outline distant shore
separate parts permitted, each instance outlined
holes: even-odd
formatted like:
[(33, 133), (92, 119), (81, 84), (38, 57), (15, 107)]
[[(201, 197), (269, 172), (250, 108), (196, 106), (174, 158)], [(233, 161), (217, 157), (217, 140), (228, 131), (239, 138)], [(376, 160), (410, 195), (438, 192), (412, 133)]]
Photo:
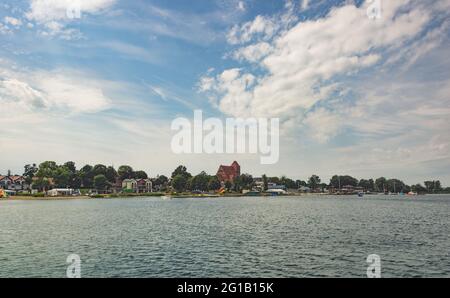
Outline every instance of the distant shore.
[[(185, 193), (181, 194), (174, 194), (154, 193), (152, 194), (144, 194), (140, 195), (136, 194), (132, 195), (128, 194), (98, 195), (92, 196), (85, 195), (79, 196), (67, 196), (49, 197), (51, 196), (44, 197), (22, 196), (11, 196), (7, 198), (0, 198), (0, 201), (48, 201), (71, 200), (105, 199), (123, 199), (136, 198), (151, 197), (184, 198), (216, 198), (239, 197), (271, 197), (271, 195), (263, 194), (255, 196), (251, 196), (240, 193), (228, 193), (223, 195), (211, 194), (189, 194)], [(297, 197), (320, 196), (344, 196), (342, 195), (323, 193), (287, 193), (289, 194), (279, 195), (282, 197), (286, 197), (293, 196)], [(396, 196), (401, 196), (399, 195), (386, 195), (387, 197)], [(369, 194), (366, 196), (372, 196), (378, 194)], [(420, 197), (427, 194), (419, 194)], [(348, 196), (353, 196), (355, 195), (348, 194)], [(403, 195), (407, 197), (411, 197), (412, 196)]]

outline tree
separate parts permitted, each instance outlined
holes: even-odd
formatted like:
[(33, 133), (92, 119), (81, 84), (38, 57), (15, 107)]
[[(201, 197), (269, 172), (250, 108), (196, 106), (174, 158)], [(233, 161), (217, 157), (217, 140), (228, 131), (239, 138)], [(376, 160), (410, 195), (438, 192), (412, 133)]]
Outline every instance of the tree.
[(385, 192), (387, 188), (387, 179), (385, 177), (381, 177), (375, 180), (375, 186), (377, 191), (381, 192)]
[(190, 184), (189, 188), (192, 190), (207, 191), (210, 178), (205, 172), (201, 172), (200, 174), (195, 176), (190, 180)]
[(186, 188), (186, 187), (188, 180), (185, 176), (186, 175), (178, 174), (172, 180), (172, 187), (178, 192), (183, 192)]
[(244, 189), (252, 189), (253, 185), (254, 185), (254, 181), (252, 176), (248, 174), (242, 174), (234, 179), (233, 183), (234, 185), (234, 190), (236, 191), (240, 191)]
[(358, 186), (358, 179), (348, 175), (338, 176), (340, 175), (336, 175), (332, 177), (330, 181), (330, 187), (332, 187), (336, 189), (339, 189), (345, 186), (351, 186), (355, 187)]
[(321, 181), (320, 177), (316, 175), (313, 175), (309, 178), (308, 183), (309, 187), (314, 190), (316, 190), (318, 185), (319, 185)]
[(167, 183), (168, 183), (169, 179), (165, 176), (164, 175), (160, 175), (159, 177), (158, 175), (155, 181), (155, 184), (158, 185), (163, 185)]
[(280, 183), (285, 186), (289, 189), (293, 189), (297, 188), (297, 185), (295, 181), (291, 179), (286, 177), (287, 176), (283, 176), (280, 180)]
[(373, 180), (371, 179), (372, 181), (364, 179), (361, 179), (358, 184), (358, 186), (363, 188), (366, 191), (372, 191), (373, 189)]
[(273, 183), (279, 185), (281, 182), (279, 178), (277, 177), (270, 177), (269, 180), (270, 183)]
[(79, 171), (77, 171), (75, 163), (73, 161), (69, 161), (65, 163), (64, 163), (62, 167), (69, 173), (67, 184), (68, 187), (76, 189), (80, 188), (82, 184), (82, 180), (80, 176)]
[(107, 171), (107, 167), (105, 165), (101, 164), (98, 164), (94, 166), (92, 172), (93, 170), (93, 175), (95, 176), (102, 175), (106, 176)]
[(387, 189), (387, 190), (394, 193), (405, 192), (407, 191), (407, 188), (404, 182), (398, 179), (390, 179), (386, 181)]
[(73, 161), (69, 161), (63, 164), (63, 166), (69, 170), (72, 174), (75, 174), (76, 172), (76, 166), (74, 162)]
[(33, 189), (36, 189), (40, 191), (46, 191), (50, 186), (50, 181), (46, 178), (39, 177), (33, 184)]
[(133, 174), (133, 178), (136, 179), (147, 179), (148, 177), (147, 173), (144, 171), (135, 171)]
[(67, 168), (63, 166), (58, 166), (53, 175), (52, 178), (54, 178), (54, 182), (56, 186), (60, 188), (64, 188), (69, 187), (70, 180), (72, 175), (68, 168)]
[(308, 186), (306, 185), (308, 185), (306, 181), (301, 180), (297, 180), (296, 183), (298, 188), (303, 187), (301, 186), (306, 187)]
[(227, 180), (225, 183), (225, 187), (228, 191), (229, 190), (232, 188), (232, 183), (231, 182)]
[(178, 175), (182, 175), (187, 179), (193, 176), (188, 172), (186, 167), (182, 165), (179, 165), (174, 171), (171, 176), (173, 178)]
[(94, 178), (93, 167), (89, 165), (86, 165), (82, 168), (81, 168), (78, 174), (81, 180), (81, 183), (82, 187), (87, 188), (92, 188), (94, 185)]
[(221, 188), (221, 184), (217, 176), (211, 176), (209, 179), (208, 185), (208, 189), (214, 191), (219, 190)]
[(423, 186), (420, 184), (416, 184), (411, 187), (411, 190), (416, 193), (422, 194), (427, 192), (427, 189)]
[(435, 180), (431, 181), (425, 181), (424, 183), (426, 188), (428, 192), (428, 193), (432, 193), (443, 190), (442, 189), (440, 180), (435, 181)]
[(101, 190), (102, 191), (106, 189), (109, 185), (108, 181), (105, 175), (101, 174), (100, 175), (96, 175), (94, 178), (94, 185), (97, 190)]
[(39, 168), (36, 174), (37, 177), (44, 178), (53, 178), (55, 175), (58, 167), (55, 161), (45, 161), (39, 165)]
[(265, 174), (262, 176), (263, 184), (263, 191), (267, 191), (268, 189), (268, 179), (266, 175)]
[(118, 175), (120, 180), (130, 179), (133, 178), (133, 170), (131, 166), (125, 165), (123, 165), (118, 168)]
[(23, 175), (25, 179), (27, 184), (31, 185), (32, 181), (33, 183), (33, 178), (37, 172), (38, 170), (38, 169), (35, 163), (31, 165), (29, 164), (24, 166), (24, 171)]
[(116, 183), (117, 177), (118, 179), (118, 174), (114, 167), (110, 166), (108, 167), (107, 167), (105, 175), (109, 183), (113, 184)]

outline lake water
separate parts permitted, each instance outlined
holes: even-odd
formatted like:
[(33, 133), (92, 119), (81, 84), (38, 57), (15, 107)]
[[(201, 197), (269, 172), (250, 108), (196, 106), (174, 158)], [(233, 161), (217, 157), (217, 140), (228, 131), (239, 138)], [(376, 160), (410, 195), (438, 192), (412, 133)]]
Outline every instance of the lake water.
[(334, 197), (328, 196), (312, 197), (178, 199), (168, 200), (157, 198), (51, 201), (0, 201), (0, 277), (66, 277), (67, 255), (77, 254), (81, 257), (81, 277), (365, 277), (367, 268), (366, 258), (370, 253), (381, 256), (382, 277), (450, 277), (450, 196), (437, 196), (397, 197), (398, 196)]

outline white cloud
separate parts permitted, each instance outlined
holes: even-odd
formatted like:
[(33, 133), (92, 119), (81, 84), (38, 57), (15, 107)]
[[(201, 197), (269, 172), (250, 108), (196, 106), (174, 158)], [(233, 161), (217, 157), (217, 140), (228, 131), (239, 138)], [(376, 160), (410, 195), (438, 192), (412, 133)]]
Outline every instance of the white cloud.
[[(332, 9), (326, 17), (302, 22), (277, 32), (271, 17), (257, 16), (254, 21), (233, 27), (228, 35), (230, 44), (253, 42), (249, 45), (235, 50), (233, 57), (246, 60), (265, 72), (255, 75), (244, 70), (240, 71), (238, 76), (224, 80), (223, 75), (229, 74), (227, 69), (222, 75), (203, 77), (200, 90), (212, 92), (219, 98), (221, 111), (229, 115), (276, 116), (288, 119), (304, 113), (320, 101), (328, 99), (322, 89), (331, 87), (334, 82), (356, 74), (362, 70), (368, 69), (384, 60), (387, 54), (407, 47), (420, 36), (432, 19), (437, 6), (417, 4), (417, 2), (404, 0), (405, 1), (384, 1), (383, 21), (372, 21), (366, 15), (366, 6), (357, 7), (353, 3)], [(287, 24), (291, 18), (286, 16)], [(249, 84), (249, 77), (254, 84)]]
[(245, 12), (246, 11), (246, 7), (244, 2), (243, 1), (239, 1), (237, 6), (239, 11)]
[[(30, 0), (30, 6), (25, 15), (28, 20), (43, 26), (43, 30), (39, 30), (40, 35), (48, 37), (59, 37), (66, 40), (80, 39), (82, 35), (78, 29), (66, 28), (70, 22), (74, 21), (76, 18), (91, 14), (91, 15), (101, 13), (115, 4), (116, 0), (34, 0)], [(30, 24), (34, 26), (31, 22)]]
[(306, 126), (305, 130), (309, 131), (309, 135), (314, 139), (320, 143), (326, 143), (339, 132), (340, 124), (344, 119), (342, 116), (327, 110), (323, 108), (317, 110), (310, 113), (305, 117), (304, 122)]
[(13, 17), (7, 16), (4, 19), (4, 23), (7, 24), (11, 25), (15, 27), (20, 27), (22, 25), (22, 21), (19, 19)]
[(97, 14), (110, 7), (117, 1), (113, 0), (80, 0), (76, 1), (72, 0), (31, 0), (29, 10), (26, 15), (28, 19), (41, 23), (46, 23), (54, 21), (68, 20), (69, 18), (67, 12), (79, 7), (81, 14)]
[(67, 70), (58, 70), (54, 71), (32, 71), (24, 73), (18, 73), (4, 70), (0, 82), (0, 101), (3, 107), (7, 106), (9, 110), (21, 111), (25, 114), (52, 115), (63, 115), (67, 116), (82, 113), (92, 113), (104, 110), (110, 108), (110, 99), (104, 95), (102, 88), (102, 81), (94, 78), (85, 73)]

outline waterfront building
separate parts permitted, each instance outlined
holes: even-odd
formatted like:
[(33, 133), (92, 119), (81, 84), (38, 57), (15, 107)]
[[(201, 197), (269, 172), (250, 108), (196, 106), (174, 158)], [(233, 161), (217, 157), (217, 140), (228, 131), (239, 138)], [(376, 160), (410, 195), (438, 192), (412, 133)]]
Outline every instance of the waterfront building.
[(23, 176), (15, 175), (10, 175), (8, 176), (0, 175), (0, 188), (2, 188), (6, 190), (15, 191), (29, 190), (29, 186), (27, 182), (26, 184), (26, 180)]
[(47, 192), (47, 195), (52, 197), (63, 196), (70, 196), (74, 195), (75, 191), (72, 189), (60, 189), (54, 188), (56, 189), (52, 189)]
[(240, 176), (241, 172), (240, 166), (237, 161), (234, 161), (231, 165), (231, 166), (220, 165), (216, 175), (221, 183), (224, 183), (228, 181), (231, 182), (237, 177)]
[(122, 190), (126, 192), (143, 193), (145, 193), (152, 192), (153, 188), (152, 180), (148, 179), (126, 179), (122, 181)]

